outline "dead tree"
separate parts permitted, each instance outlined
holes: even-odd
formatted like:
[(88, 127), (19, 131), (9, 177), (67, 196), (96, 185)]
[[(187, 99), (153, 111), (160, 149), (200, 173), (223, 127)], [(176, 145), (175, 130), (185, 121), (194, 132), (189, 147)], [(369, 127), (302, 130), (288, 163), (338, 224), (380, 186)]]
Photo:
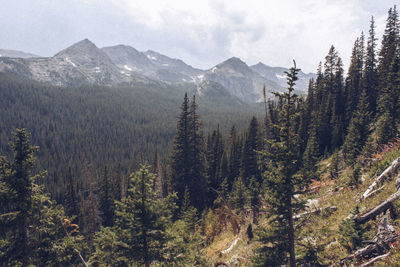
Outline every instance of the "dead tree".
[(366, 241), (366, 243), (370, 243), (367, 246), (359, 249), (352, 254), (342, 259), (339, 263), (343, 265), (347, 260), (353, 260), (360, 261), (364, 259), (369, 259), (373, 257), (377, 257), (382, 255), (386, 253), (390, 248), (390, 244), (394, 242), (400, 238), (399, 234), (395, 232), (394, 227), (388, 223), (389, 215), (389, 211), (380, 221), (378, 228), (378, 232), (374, 239), (370, 241)]
[(378, 215), (382, 213), (387, 211), (388, 209), (392, 207), (392, 203), (398, 199), (400, 198), (400, 190), (399, 190), (388, 198), (369, 211), (365, 213), (359, 215), (354, 218), (354, 222), (358, 224), (362, 224), (370, 220), (375, 218)]
[(373, 194), (370, 193), (383, 182), (386, 180), (389, 180), (390, 176), (400, 168), (400, 158), (397, 158), (392, 162), (390, 166), (385, 169), (374, 181), (367, 189), (363, 194), (362, 197), (362, 199), (364, 199)]

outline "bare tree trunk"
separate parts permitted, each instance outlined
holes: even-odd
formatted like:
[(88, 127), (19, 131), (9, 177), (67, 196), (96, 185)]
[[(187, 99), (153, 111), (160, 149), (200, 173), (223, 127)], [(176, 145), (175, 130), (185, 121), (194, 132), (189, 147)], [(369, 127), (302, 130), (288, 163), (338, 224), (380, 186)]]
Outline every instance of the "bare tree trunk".
[(389, 178), (390, 174), (391, 175), (400, 168), (400, 158), (397, 158), (392, 162), (390, 166), (385, 169), (374, 181), (363, 194), (362, 196), (362, 200), (363, 199), (367, 198), (374, 189), (376, 187), (384, 181)]
[(295, 267), (296, 263), (295, 262), (295, 245), (294, 230), (294, 226), (293, 213), (291, 199), (289, 199), (289, 234), (288, 232), (289, 238), (289, 243), (290, 249), (289, 247), (290, 259), (290, 267)]
[(392, 205), (393, 204), (391, 203), (400, 198), (400, 190), (399, 190), (384, 201), (382, 202), (371, 210), (354, 218), (354, 222), (358, 224), (362, 224), (374, 218), (378, 215), (384, 212), (389, 209)]

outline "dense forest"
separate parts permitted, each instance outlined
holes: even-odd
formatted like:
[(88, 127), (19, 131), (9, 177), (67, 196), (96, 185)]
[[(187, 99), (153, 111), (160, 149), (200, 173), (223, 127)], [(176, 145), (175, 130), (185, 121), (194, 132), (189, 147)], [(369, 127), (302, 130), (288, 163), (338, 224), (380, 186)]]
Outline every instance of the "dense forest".
[[(357, 264), (374, 257), (385, 255), (393, 264), (400, 256), (400, 246), (388, 246), (398, 240), (395, 231), (382, 235), (388, 224), (398, 225), (399, 206), (391, 204), (397, 196), (378, 207), (381, 213), (392, 209), (392, 218), (386, 220), (384, 226), (374, 224), (370, 217), (358, 216), (366, 204), (373, 207), (375, 199), (362, 202), (360, 194), (367, 186), (366, 174), (377, 175), (393, 160), (400, 157), (399, 127), (400, 123), (400, 25), (396, 7), (389, 10), (382, 42), (378, 49), (373, 16), (367, 36), (363, 33), (355, 40), (347, 74), (337, 50), (332, 46), (324, 60), (318, 66), (316, 80), (310, 80), (307, 98), (300, 97), (294, 93), (299, 69), (295, 62), (287, 73), (287, 89), (270, 100), (265, 99), (263, 106), (247, 107), (239, 103), (215, 106), (204, 102), (193, 90), (155, 85), (152, 91), (129, 87), (114, 88), (100, 87), (57, 88), (4, 75), (0, 76), (0, 131), (1, 149), (6, 156), (0, 158), (0, 261), (5, 266), (75, 266), (249, 266), (319, 266)], [(306, 209), (317, 197), (330, 205), (313, 212)], [(217, 246), (226, 235), (236, 237), (229, 249), (223, 250)], [(224, 258), (238, 242), (243, 251), (236, 250), (236, 260)], [(373, 192), (381, 198), (390, 192), (387, 186)], [(9, 149), (5, 146), (10, 131), (16, 127)], [(369, 250), (363, 249), (365, 239), (370, 241)], [(376, 242), (373, 232), (381, 233)], [(181, 102), (180, 108), (175, 102), (178, 97)], [(172, 118), (177, 125), (168, 125)], [(394, 247), (390, 255), (383, 254)], [(169, 101), (159, 102), (160, 97)]]
[[(179, 104), (185, 92), (195, 93), (195, 88), (184, 88), (178, 85), (172, 86), (158, 83), (129, 85), (118, 87), (85, 86), (74, 88), (55, 87), (13, 76), (0, 73), (0, 117), (2, 118), (0, 126), (0, 145), (2, 153), (12, 156), (8, 144), (12, 130), (21, 127), (26, 128), (32, 135), (32, 143), (40, 147), (36, 154), (38, 159), (37, 170), (45, 169), (50, 173), (45, 180), (47, 189), (56, 201), (61, 202), (65, 187), (66, 176), (70, 173), (77, 179), (84, 175), (84, 171), (87, 167), (98, 176), (102, 167), (106, 165), (115, 170), (119, 167), (124, 175), (135, 169), (140, 163), (151, 162), (156, 154), (163, 160), (167, 157), (175, 132), (176, 117), (179, 111)], [(205, 118), (204, 131), (210, 131), (218, 126), (226, 133), (234, 123), (240, 129), (246, 128), (250, 116), (256, 114), (261, 117), (262, 107), (256, 104), (248, 106), (243, 103), (224, 103), (216, 96), (212, 100), (200, 98), (197, 100), (202, 107), (201, 115)]]

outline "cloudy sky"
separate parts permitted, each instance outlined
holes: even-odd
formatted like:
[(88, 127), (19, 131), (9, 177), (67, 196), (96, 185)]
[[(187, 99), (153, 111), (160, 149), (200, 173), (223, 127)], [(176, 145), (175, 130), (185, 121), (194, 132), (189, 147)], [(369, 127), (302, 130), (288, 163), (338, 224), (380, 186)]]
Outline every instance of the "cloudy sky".
[(239, 57), (250, 65), (260, 61), (272, 66), (290, 66), (292, 59), (296, 59), (298, 66), (306, 72), (315, 72), (318, 62), (324, 58), (333, 43), (347, 65), (354, 39), (363, 31), (368, 32), (370, 18), (373, 14), (376, 20), (378, 37), (383, 33), (387, 12), (397, 1), (391, 0), (249, 0), (242, 1), (227, 0), (88, 0), (0, 0), (2, 14), (0, 18), (0, 48), (20, 50), (50, 57), (60, 50), (87, 37), (100, 47), (118, 44), (127, 44), (141, 51), (151, 49), (176, 58), (180, 58), (192, 66), (207, 69), (232, 56)]

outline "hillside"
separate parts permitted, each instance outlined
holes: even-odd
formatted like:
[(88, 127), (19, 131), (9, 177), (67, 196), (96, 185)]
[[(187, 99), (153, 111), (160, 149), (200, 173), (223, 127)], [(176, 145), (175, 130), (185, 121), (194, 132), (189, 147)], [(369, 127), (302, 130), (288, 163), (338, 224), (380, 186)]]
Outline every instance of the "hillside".
[[(347, 167), (341, 156), (337, 163), (333, 156), (318, 163), (321, 180), (312, 182), (312, 192), (301, 197), (307, 204), (305, 210), (299, 213), (297, 221), (302, 226), (298, 233), (299, 246), (297, 248), (299, 257), (306, 257), (313, 262), (312, 266), (339, 266), (353, 264), (357, 266), (396, 266), (400, 258), (400, 245), (398, 241), (388, 243), (384, 245), (378, 243), (379, 248), (374, 250), (374, 243), (367, 240), (374, 240), (379, 232), (383, 234), (385, 229), (389, 229), (387, 235), (394, 234), (398, 239), (400, 223), (400, 209), (397, 199), (365, 222), (352, 224), (351, 222), (363, 217), (390, 197), (399, 192), (400, 174), (400, 143), (397, 141), (374, 154), (372, 159), (360, 158), (359, 163), (363, 165), (359, 173), (354, 178), (354, 167)], [(224, 262), (231, 266), (249, 266), (254, 255), (253, 251), (263, 243), (257, 242), (257, 232), (269, 224), (269, 219), (262, 214), (256, 224), (248, 217), (243, 217), (240, 233), (235, 234), (230, 225), (220, 234), (214, 237), (214, 241), (209, 244), (204, 250), (204, 254), (213, 262)], [(365, 192), (383, 174), (385, 175), (383, 180), (375, 186), (368, 196), (363, 198)], [(256, 237), (250, 240), (246, 231), (249, 224), (251, 224)], [(338, 164), (337, 175), (332, 172), (332, 164)], [(374, 259), (378, 264), (368, 263)], [(354, 185), (354, 179), (360, 180)], [(351, 256), (352, 252), (359, 256)], [(385, 219), (385, 226), (382, 225)], [(380, 254), (385, 256), (380, 258)]]

